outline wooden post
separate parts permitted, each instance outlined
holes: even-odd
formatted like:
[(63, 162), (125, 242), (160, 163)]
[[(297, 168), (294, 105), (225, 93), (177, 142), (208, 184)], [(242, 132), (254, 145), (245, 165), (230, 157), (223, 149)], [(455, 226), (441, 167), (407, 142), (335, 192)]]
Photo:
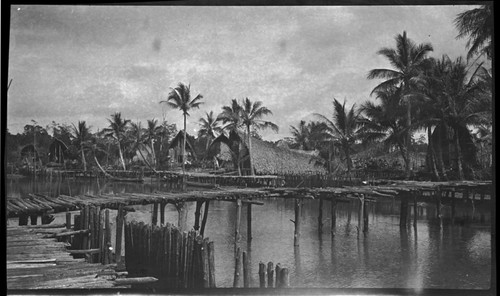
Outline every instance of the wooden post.
[(163, 199), (160, 203), (160, 223), (161, 225), (165, 225), (165, 208), (167, 204)]
[(98, 218), (99, 222), (98, 237), (98, 245), (100, 250), (101, 250), (98, 257), (99, 262), (103, 263), (104, 264), (105, 251), (104, 244), (104, 227), (105, 223), (104, 219), (103, 210), (99, 209), (99, 213)]
[(210, 281), (209, 277), (210, 271), (208, 253), (208, 238), (204, 238), (206, 239), (203, 239), (201, 258), (202, 258), (202, 262), (203, 280), (203, 287), (207, 289), (210, 285)]
[(262, 288), (266, 288), (266, 267), (264, 263), (262, 262), (260, 262), (259, 265), (259, 287)]
[(288, 268), (283, 268), (280, 273), (280, 288), (288, 288), (289, 286), (289, 273)]
[(369, 223), (368, 215), (369, 213), (368, 208), (368, 204), (365, 197), (363, 197), (363, 202), (362, 200), (363, 206), (363, 232), (367, 232), (368, 231)]
[(352, 204), (352, 200), (349, 200), (348, 205), (348, 213), (347, 224), (350, 225), (351, 221)]
[(210, 288), (214, 288), (216, 287), (215, 276), (215, 260), (214, 255), (215, 253), (214, 248), (214, 244), (213, 242), (209, 242), (208, 245), (208, 253), (209, 273), (209, 286)]
[(185, 202), (178, 202), (177, 201), (176, 206), (178, 213), (178, 227), (181, 232), (185, 231), (187, 227), (187, 207), (185, 204)]
[(335, 234), (336, 224), (336, 215), (337, 203), (336, 196), (332, 194), (331, 199), (331, 234)]
[(105, 257), (104, 263), (107, 264), (111, 263), (111, 249), (110, 251), (111, 243), (111, 233), (110, 224), (109, 213), (109, 209), (105, 209), (105, 233), (104, 244), (105, 250), (104, 259)]
[(248, 269), (248, 263), (249, 265), (248, 259), (247, 252), (244, 251), (243, 254), (243, 277), (244, 287), (247, 288), (249, 287), (250, 283), (250, 275)]
[(200, 223), (201, 207), (203, 203), (203, 201), (198, 201), (200, 200), (196, 201), (195, 219), (194, 230), (198, 231), (200, 228)]
[(124, 204), (119, 204), (117, 212), (116, 221), (116, 232), (115, 253), (115, 259), (118, 266), (121, 262), (122, 237), (123, 232), (124, 214), (123, 208)]
[(295, 198), (295, 218), (294, 222), (295, 226), (294, 237), (294, 246), (298, 246), (299, 245), (300, 235), (300, 217), (301, 203), (301, 199), (299, 198)]
[(282, 270), (280, 263), (277, 263), (275, 269), (275, 286), (276, 288), (280, 288), (281, 286), (281, 268)]
[(406, 227), (407, 220), (408, 202), (406, 194), (402, 194), (404, 195), (401, 195), (401, 201), (400, 220), (400, 227)]
[(242, 202), (241, 204), (241, 199), (238, 198), (236, 201), (236, 212), (235, 231), (235, 243), (238, 243), (240, 239), (240, 232), (239, 232), (241, 216), (241, 208)]
[(455, 219), (455, 191), (452, 191), (451, 194), (451, 221), (452, 225), (454, 225)]
[(235, 262), (235, 268), (233, 284), (233, 288), (239, 287), (238, 286), (240, 274), (241, 264), (241, 259), (240, 248), (238, 247), (236, 251)]
[(417, 212), (418, 214), (417, 207), (417, 198), (416, 193), (412, 193), (413, 197), (413, 213), (414, 217), (413, 215), (414, 220), (413, 222), (415, 229), (417, 226)]
[(206, 200), (205, 202), (204, 209), (203, 217), (201, 226), (200, 235), (203, 236), (204, 236), (204, 233), (206, 225), (208, 214), (208, 212), (210, 200)]
[(267, 269), (267, 278), (268, 283), (267, 287), (269, 288), (273, 288), (274, 282), (274, 266), (273, 262), (268, 262)]
[(441, 191), (439, 187), (438, 187), (435, 193), (436, 195), (436, 218), (440, 219), (441, 217)]
[(318, 219), (318, 231), (320, 235), (322, 233), (323, 225), (323, 210), (322, 212), (323, 204), (323, 199), (320, 198), (319, 200)]
[(247, 205), (247, 241), (250, 242), (251, 242), (252, 238), (252, 205), (253, 204), (249, 203)]
[(152, 225), (157, 225), (158, 217), (158, 210), (159, 206), (157, 202), (155, 202), (153, 203), (152, 218)]

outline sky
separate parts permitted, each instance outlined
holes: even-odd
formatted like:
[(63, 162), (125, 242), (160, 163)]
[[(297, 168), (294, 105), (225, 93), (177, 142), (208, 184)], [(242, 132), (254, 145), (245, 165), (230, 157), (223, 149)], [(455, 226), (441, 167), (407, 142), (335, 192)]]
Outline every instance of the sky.
[(231, 100), (248, 98), (252, 101), (262, 101), (274, 114), (263, 118), (279, 125), (279, 132), (261, 131), (263, 139), (273, 141), (290, 136), (290, 125), (297, 126), (301, 120), (312, 121), (314, 112), (332, 118), (334, 97), (349, 106), (376, 99), (370, 96), (371, 91), (382, 80), (367, 80), (367, 72), (375, 68), (390, 68), (388, 61), (376, 53), (381, 47), (395, 47), (395, 36), (406, 31), (409, 38), (418, 43), (431, 43), (434, 49), (430, 56), (439, 57), (446, 54), (453, 58), (466, 55), (466, 39), (456, 40), (457, 31), (453, 23), (458, 13), (471, 9), (477, 6), (271, 6), (208, 6), (57, 6), (12, 5), (11, 11), (8, 77), (12, 82), (8, 91), (7, 126), (10, 133), (20, 133), (33, 119), (44, 127), (52, 122), (70, 124), (85, 120), (93, 132), (106, 127), (111, 114), (121, 111), (122, 117), (145, 125), (148, 119), (166, 120), (182, 129), (182, 115), (180, 111), (159, 103), (179, 83), (190, 84), (192, 96), (203, 95), (205, 103), (188, 118), (188, 133), (194, 134), (199, 128), (198, 121), (207, 112), (220, 113), (222, 106), (229, 105)]

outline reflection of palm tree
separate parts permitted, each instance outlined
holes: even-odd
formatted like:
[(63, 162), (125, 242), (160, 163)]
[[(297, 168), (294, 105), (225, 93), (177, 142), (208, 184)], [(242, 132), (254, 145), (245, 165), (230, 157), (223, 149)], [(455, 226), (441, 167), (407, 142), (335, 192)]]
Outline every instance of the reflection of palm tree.
[(120, 111), (111, 115), (111, 119), (108, 119), (109, 127), (104, 129), (106, 136), (113, 138), (116, 142), (118, 147), (120, 159), (124, 170), (126, 170), (121, 144), (125, 137), (127, 127), (130, 120), (126, 120), (122, 119)]
[(165, 103), (174, 108), (181, 110), (183, 114), (184, 122), (184, 129), (183, 127), (184, 134), (182, 148), (182, 167), (183, 173), (185, 170), (185, 158), (186, 134), (186, 119), (191, 109), (198, 108), (203, 102), (199, 101), (204, 97), (202, 95), (198, 94), (195, 98), (191, 99), (190, 89), (190, 85), (187, 86), (181, 83), (179, 83), (177, 87), (172, 89), (168, 96), (166, 101), (160, 101), (160, 103)]
[[(422, 88), (424, 81), (422, 72), (426, 62), (426, 55), (433, 50), (432, 44), (426, 43), (417, 45), (411, 39), (407, 38), (405, 30), (402, 35), (397, 35), (395, 39), (396, 41), (396, 48), (383, 48), (378, 51), (378, 54), (385, 56), (393, 67), (395, 69), (373, 69), (368, 74), (368, 79), (380, 78), (381, 79), (387, 79), (374, 88), (372, 92), (388, 90), (396, 86), (400, 87), (402, 91), (401, 93), (400, 102), (407, 105), (406, 121), (407, 131), (405, 147), (406, 158), (409, 162), (409, 149), (411, 142), (411, 133), (409, 129), (411, 125), (411, 116), (412, 118), (411, 106), (412, 100), (420, 96), (417, 90)], [(410, 175), (410, 166), (408, 162), (406, 165), (406, 173), (408, 179)]]
[(213, 111), (210, 111), (210, 113), (206, 113), (206, 117), (199, 120), (200, 129), (198, 132), (198, 136), (201, 137), (206, 137), (206, 154), (208, 157), (208, 152), (211, 142), (222, 132), (222, 128), (219, 125), (220, 120), (214, 117)]
[(489, 5), (483, 5), (479, 8), (469, 10), (459, 14), (454, 21), (455, 25), (459, 31), (457, 38), (463, 38), (468, 36), (469, 38), (466, 45), (469, 49), (467, 56), (468, 59), (477, 54), (481, 55), (486, 54), (489, 59), (491, 59), (494, 53), (492, 44), (493, 22), (493, 16), (492, 5), (488, 4)]
[(79, 121), (78, 123), (78, 127), (73, 124), (73, 132), (74, 134), (72, 136), (75, 141), (75, 145), (79, 147), (79, 151), (81, 154), (82, 162), (84, 169), (84, 171), (87, 171), (87, 166), (85, 156), (85, 151), (87, 147), (86, 144), (90, 138), (91, 136), (90, 131), (90, 127), (87, 127), (86, 122), (84, 121)]
[(269, 128), (277, 132), (278, 130), (278, 126), (270, 121), (265, 121), (261, 118), (266, 115), (270, 115), (273, 113), (266, 107), (264, 107), (261, 101), (252, 102), (247, 98), (245, 98), (242, 103), (241, 108), (241, 119), (242, 123), (246, 128), (247, 141), (249, 157), (250, 169), (250, 174), (254, 176), (254, 169), (252, 165), (251, 136), (251, 132), (252, 128), (255, 131), (260, 129)]
[(348, 173), (349, 175), (352, 167), (352, 161), (350, 155), (353, 146), (360, 137), (361, 133), (360, 132), (359, 125), (361, 117), (360, 114), (360, 110), (356, 108), (355, 104), (348, 111), (345, 106), (346, 101), (342, 104), (335, 99), (333, 100), (334, 112), (333, 122), (321, 114), (314, 114), (326, 123), (326, 132), (329, 136), (330, 139), (333, 143), (341, 148), (345, 155)]

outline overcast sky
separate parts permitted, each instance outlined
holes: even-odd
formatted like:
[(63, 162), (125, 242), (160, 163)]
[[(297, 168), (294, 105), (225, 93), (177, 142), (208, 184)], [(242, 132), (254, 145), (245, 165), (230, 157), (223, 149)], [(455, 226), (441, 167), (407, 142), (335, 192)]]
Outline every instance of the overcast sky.
[(375, 99), (369, 97), (371, 90), (382, 81), (365, 79), (368, 71), (374, 68), (391, 68), (386, 59), (376, 54), (381, 47), (395, 47), (394, 37), (406, 30), (408, 37), (418, 43), (429, 42), (435, 47), (431, 56), (438, 57), (445, 53), (453, 58), (466, 55), (465, 40), (456, 40), (457, 31), (452, 23), (458, 13), (471, 9), (476, 6), (417, 6), (235, 7), (124, 6), (12, 6), (8, 78), (13, 80), (8, 94), (7, 115), (7, 127), (11, 133), (22, 132), (24, 126), (33, 119), (43, 126), (53, 122), (72, 124), (84, 119), (94, 132), (107, 126), (107, 119), (115, 112), (121, 112), (123, 117), (145, 124), (147, 119), (164, 119), (182, 128), (181, 112), (158, 103), (180, 82), (191, 85), (192, 95), (203, 94), (205, 103), (200, 109), (193, 112), (188, 120), (188, 133), (198, 129), (198, 120), (207, 112), (219, 113), (223, 105), (228, 105), (231, 99), (248, 98), (253, 101), (261, 100), (274, 114), (268, 118), (280, 127), (279, 134), (269, 131), (261, 133), (266, 140), (276, 140), (290, 135), (290, 125), (297, 125), (301, 119), (310, 120), (315, 112), (332, 117), (332, 99), (347, 100), (347, 105)]

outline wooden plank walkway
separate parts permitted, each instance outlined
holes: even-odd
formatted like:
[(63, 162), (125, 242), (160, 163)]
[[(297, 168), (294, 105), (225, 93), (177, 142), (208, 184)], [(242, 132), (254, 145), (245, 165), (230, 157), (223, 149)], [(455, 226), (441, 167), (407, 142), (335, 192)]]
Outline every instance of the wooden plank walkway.
[(251, 203), (249, 199), (262, 198), (295, 198), (328, 199), (335, 195), (339, 200), (353, 198), (362, 195), (368, 199), (388, 197), (396, 197), (403, 193), (419, 194), (423, 196), (424, 191), (429, 196), (434, 196), (436, 191), (449, 191), (462, 193), (461, 196), (453, 194), (453, 198), (460, 198), (466, 195), (469, 199), (472, 193), (492, 195), (492, 182), (474, 182), (470, 181), (452, 182), (428, 182), (406, 181), (392, 181), (388, 180), (386, 184), (357, 186), (349, 186), (330, 188), (273, 188), (269, 187), (261, 188), (245, 188), (225, 187), (209, 190), (200, 191), (141, 193), (128, 193), (72, 196), (62, 195), (55, 197), (49, 197), (38, 194), (31, 194), (22, 198), (7, 198), (6, 205), (8, 217), (14, 217), (20, 215), (40, 215), (47, 212), (61, 212), (80, 209), (88, 205), (95, 205), (104, 208), (117, 209), (120, 204), (125, 206), (153, 204), (162, 202), (175, 204), (179, 202), (218, 200), (235, 201), (240, 200)]
[(7, 231), (7, 290), (20, 289), (87, 289), (116, 288), (114, 281), (117, 275), (114, 269), (115, 265), (107, 265), (88, 263), (81, 259), (74, 259), (66, 248), (66, 243), (58, 241), (54, 238), (45, 238), (49, 233), (61, 231), (55, 228), (46, 228), (42, 226), (8, 226)]

